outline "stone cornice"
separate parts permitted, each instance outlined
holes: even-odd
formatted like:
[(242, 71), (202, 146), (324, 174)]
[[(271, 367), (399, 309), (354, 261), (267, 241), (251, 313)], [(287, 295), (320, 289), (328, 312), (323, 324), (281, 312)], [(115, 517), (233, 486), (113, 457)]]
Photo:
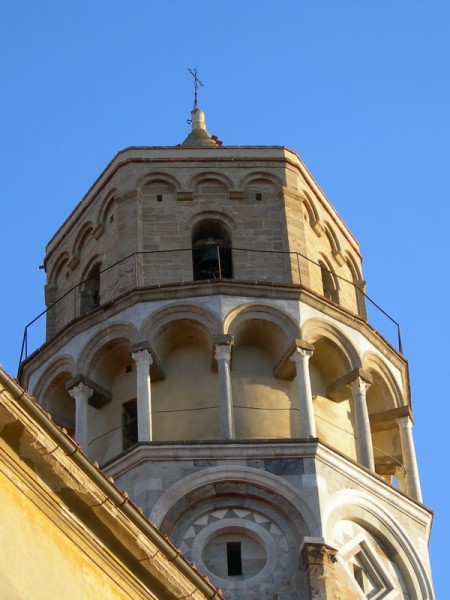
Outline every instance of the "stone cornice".
[(106, 473), (116, 478), (145, 461), (175, 461), (179, 462), (197, 460), (211, 461), (238, 460), (264, 460), (313, 459), (336, 472), (336, 476), (343, 476), (375, 497), (380, 497), (387, 504), (413, 518), (430, 533), (432, 511), (386, 482), (382, 477), (342, 454), (316, 438), (307, 439), (267, 440), (211, 441), (139, 444), (135, 446), (129, 451), (108, 462), (103, 468)]
[(167, 300), (171, 302), (219, 295), (239, 297), (246, 300), (253, 298), (264, 301), (276, 299), (289, 300), (302, 302), (329, 317), (357, 331), (362, 335), (390, 361), (399, 369), (406, 372), (407, 363), (403, 356), (364, 319), (342, 307), (330, 302), (306, 287), (299, 285), (256, 283), (233, 280), (220, 281), (175, 283), (162, 286), (143, 287), (126, 293), (85, 315), (74, 320), (67, 325), (50, 341), (43, 344), (39, 350), (29, 356), (20, 367), (19, 374), (20, 382), (27, 386), (27, 374), (29, 365), (33, 364), (35, 358), (39, 355), (39, 364), (43, 364), (43, 356), (52, 357), (79, 333), (88, 331), (90, 327), (108, 321), (125, 310), (139, 303)]

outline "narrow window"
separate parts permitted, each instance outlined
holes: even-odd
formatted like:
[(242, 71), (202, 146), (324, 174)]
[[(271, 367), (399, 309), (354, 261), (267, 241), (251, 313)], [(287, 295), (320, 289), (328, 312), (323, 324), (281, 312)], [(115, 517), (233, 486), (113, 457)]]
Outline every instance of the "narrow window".
[(122, 447), (124, 451), (138, 442), (138, 434), (137, 411), (137, 401), (134, 399), (122, 404)]
[(227, 542), (227, 568), (229, 576), (238, 576), (242, 575), (242, 561), (241, 546), (241, 542)]
[(256, 193), (255, 196), (257, 201), (261, 201), (262, 199), (262, 193)]
[(163, 200), (163, 195), (161, 194), (157, 194), (157, 200), (158, 202), (162, 202)]
[(194, 228), (192, 234), (192, 246), (193, 272), (194, 280), (221, 279), (232, 279), (232, 266), (231, 239), (227, 227), (221, 221), (214, 219), (205, 219), (197, 224)]
[(324, 264), (320, 263), (323, 292), (324, 297), (336, 303), (339, 303), (339, 294), (334, 275)]
[(82, 286), (81, 293), (81, 302), (80, 313), (85, 314), (100, 306), (100, 264), (95, 264), (92, 268)]

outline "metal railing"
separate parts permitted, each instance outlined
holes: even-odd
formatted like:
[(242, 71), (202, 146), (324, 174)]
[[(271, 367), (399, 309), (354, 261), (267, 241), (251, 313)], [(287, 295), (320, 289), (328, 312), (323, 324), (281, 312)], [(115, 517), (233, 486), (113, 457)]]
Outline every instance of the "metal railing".
[[(156, 250), (136, 252), (100, 270), (99, 275), (102, 281), (102, 289), (100, 293), (100, 305), (105, 305), (127, 292), (142, 288), (146, 288), (170, 286), (212, 280), (243, 282), (252, 285), (286, 285), (291, 287), (308, 289), (302, 283), (302, 263), (308, 262), (328, 271), (334, 279), (353, 287), (356, 301), (363, 299), (364, 308), (359, 307), (359, 318), (365, 321), (401, 353), (403, 352), (400, 328), (399, 323), (365, 293), (358, 283), (342, 277), (302, 254), (298, 252), (292, 252), (269, 250), (259, 250), (234, 247), (231, 249), (233, 269), (227, 278), (214, 277), (195, 280), (192, 253), (192, 248), (169, 250)], [(41, 346), (46, 337), (44, 316), (55, 310), (54, 320), (56, 324), (54, 334), (65, 325), (83, 314), (80, 301), (82, 289), (94, 278), (89, 277), (70, 288), (25, 326), (20, 353), (19, 367), (30, 354), (28, 349), (33, 348), (32, 352)], [(64, 305), (64, 321), (58, 328), (56, 310)], [(109, 279), (109, 284), (104, 286), (103, 279)], [(220, 266), (220, 256), (221, 248), (217, 247)], [(223, 275), (219, 266), (218, 275)]]

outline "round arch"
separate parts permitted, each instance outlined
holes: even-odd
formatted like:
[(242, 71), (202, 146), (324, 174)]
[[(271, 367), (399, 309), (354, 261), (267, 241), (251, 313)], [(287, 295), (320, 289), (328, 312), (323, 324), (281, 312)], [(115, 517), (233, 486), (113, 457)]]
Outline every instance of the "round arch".
[(251, 185), (254, 181), (258, 181), (265, 180), (280, 188), (282, 187), (283, 183), (281, 179), (276, 175), (272, 173), (264, 171), (259, 170), (247, 173), (239, 179), (238, 184), (238, 189), (244, 189), (247, 185)]
[(139, 175), (139, 178), (134, 182), (134, 186), (138, 192), (142, 192), (142, 189), (147, 185), (159, 182), (161, 182), (174, 188), (175, 191), (180, 191), (182, 187), (181, 183), (178, 178), (170, 174), (163, 172), (151, 172), (143, 175)]
[(216, 484), (234, 482), (243, 484), (252, 485), (282, 499), (285, 505), (291, 508), (293, 514), (297, 513), (307, 528), (307, 535), (320, 537), (322, 535), (320, 523), (313, 508), (309, 503), (308, 498), (302, 494), (300, 490), (287, 481), (269, 472), (254, 468), (229, 465), (225, 467), (220, 466), (203, 469), (199, 472), (191, 474), (183, 478), (173, 485), (158, 499), (148, 517), (151, 522), (155, 523), (158, 528), (167, 529), (168, 520), (172, 521), (172, 515), (176, 520), (186, 508), (186, 499), (193, 496), (198, 500), (211, 494), (216, 494)]
[(194, 191), (199, 184), (203, 181), (214, 181), (218, 182), (224, 186), (228, 190), (233, 189), (233, 183), (231, 179), (220, 172), (214, 171), (202, 171), (191, 176), (187, 183), (187, 189), (193, 191)]
[(377, 355), (369, 351), (362, 356), (362, 368), (369, 372), (372, 376), (374, 380), (372, 386), (376, 385), (383, 398), (384, 407), (379, 406), (379, 410), (386, 410), (402, 406), (404, 403), (401, 391), (394, 377), (385, 362)]
[(350, 341), (340, 330), (330, 323), (317, 318), (311, 318), (304, 322), (301, 328), (301, 337), (306, 341), (315, 345), (317, 352), (318, 341), (323, 340), (325, 344), (331, 343), (338, 353), (340, 362), (346, 373), (358, 367), (362, 366), (358, 352)]
[(324, 510), (323, 517), (325, 539), (329, 540), (333, 544), (334, 532), (339, 522), (347, 520), (356, 523), (379, 539), (394, 559), (406, 581), (410, 592), (415, 600), (430, 600), (434, 597), (430, 580), (424, 566), (423, 561), (416, 550), (416, 546), (407, 534), (405, 530), (393, 515), (391, 511), (385, 510), (376, 499), (363, 492), (346, 489), (336, 493), (330, 498)]
[(116, 201), (115, 195), (117, 194), (117, 188), (111, 189), (102, 202), (100, 208), (97, 221), (97, 225), (101, 225), (106, 229), (106, 221), (109, 213), (111, 213), (113, 207)]
[(243, 322), (251, 320), (258, 320), (270, 322), (279, 328), (286, 337), (287, 344), (299, 337), (300, 332), (298, 324), (291, 316), (279, 309), (273, 307), (273, 305), (261, 303), (245, 303), (234, 308), (225, 315), (223, 326), (224, 333), (229, 334), (233, 334)]
[(64, 267), (68, 264), (69, 260), (69, 256), (68, 252), (64, 252), (59, 255), (54, 264), (49, 274), (48, 280), (50, 285), (55, 285), (59, 282), (60, 276)]
[(90, 235), (92, 235), (93, 229), (93, 225), (91, 221), (90, 221), (83, 224), (76, 236), (73, 246), (72, 251), (72, 255), (79, 256), (83, 249)]
[(125, 340), (130, 346), (138, 340), (138, 332), (134, 325), (127, 323), (114, 323), (101, 331), (94, 333), (85, 345), (80, 354), (77, 361), (77, 372), (88, 376), (90, 371), (95, 367), (101, 355), (102, 349), (106, 347), (117, 340)]
[(31, 391), (41, 405), (42, 404), (45, 408), (45, 393), (46, 391), (55, 379), (67, 374), (67, 379), (75, 376), (76, 372), (76, 367), (75, 362), (72, 357), (68, 355), (60, 356), (48, 364), (43, 373), (39, 378), (36, 384)]
[(149, 341), (151, 345), (156, 342), (163, 331), (172, 323), (176, 321), (186, 320), (195, 321), (206, 331), (208, 336), (212, 339), (212, 335), (220, 333), (222, 329), (221, 325), (220, 318), (207, 308), (197, 304), (189, 304), (181, 302), (171, 304), (151, 314), (142, 324), (139, 331), (139, 335), (140, 339)]

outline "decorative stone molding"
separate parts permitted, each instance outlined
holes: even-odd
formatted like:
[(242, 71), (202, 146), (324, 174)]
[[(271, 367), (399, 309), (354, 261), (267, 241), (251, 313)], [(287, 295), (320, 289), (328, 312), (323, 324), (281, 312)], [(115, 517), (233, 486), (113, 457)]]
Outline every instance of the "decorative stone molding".
[(339, 250), (333, 252), (333, 257), (336, 261), (339, 266), (343, 266), (346, 262), (345, 255), (344, 257), (343, 253)]
[(291, 189), (284, 186), (283, 186), (277, 196), (279, 199), (283, 199), (287, 197), (300, 202), (300, 203), (304, 203), (305, 199), (304, 195), (296, 191)]
[(80, 259), (78, 253), (71, 258), (71, 259), (68, 264), (68, 266), (72, 272), (80, 263)]
[(229, 199), (232, 200), (243, 200), (244, 198), (244, 192), (245, 191), (241, 190), (234, 189), (229, 191)]
[(317, 236), (317, 237), (321, 237), (323, 234), (325, 230), (323, 225), (319, 219), (311, 223), (311, 227), (314, 232)]
[(177, 191), (177, 201), (192, 201), (193, 199), (193, 192), (189, 191)]
[(92, 232), (92, 236), (97, 240), (102, 236), (105, 230), (105, 229), (102, 223), (98, 224)]

